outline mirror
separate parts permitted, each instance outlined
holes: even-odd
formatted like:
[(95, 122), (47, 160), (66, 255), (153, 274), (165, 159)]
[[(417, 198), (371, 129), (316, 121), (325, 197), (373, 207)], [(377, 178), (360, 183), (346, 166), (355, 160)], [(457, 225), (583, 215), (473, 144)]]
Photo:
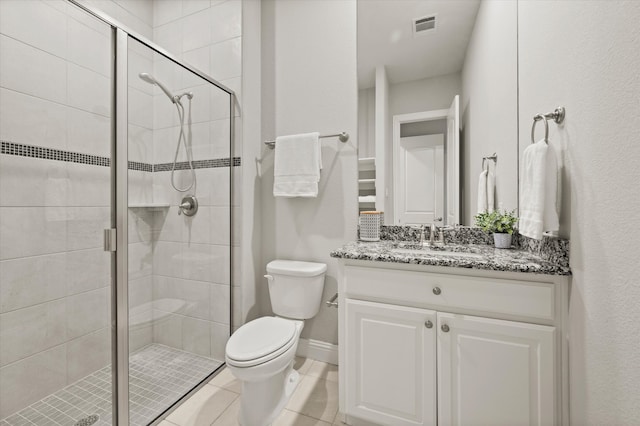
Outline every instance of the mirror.
[[(424, 223), (471, 225), (478, 210), (498, 208), (511, 210), (518, 208), (517, 49), (517, 3), (494, 0), (358, 0), (358, 107), (359, 209), (383, 211), (386, 225)], [(484, 169), (491, 176), (481, 191), (480, 178)]]

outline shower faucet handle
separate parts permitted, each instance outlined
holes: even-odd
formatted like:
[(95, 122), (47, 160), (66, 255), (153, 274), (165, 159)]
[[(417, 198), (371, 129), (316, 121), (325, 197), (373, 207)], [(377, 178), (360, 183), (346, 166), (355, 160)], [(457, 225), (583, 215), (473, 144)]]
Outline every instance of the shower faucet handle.
[(194, 195), (186, 195), (182, 200), (181, 204), (178, 207), (178, 215), (184, 214), (187, 216), (191, 216), (195, 215), (198, 209), (198, 201)]

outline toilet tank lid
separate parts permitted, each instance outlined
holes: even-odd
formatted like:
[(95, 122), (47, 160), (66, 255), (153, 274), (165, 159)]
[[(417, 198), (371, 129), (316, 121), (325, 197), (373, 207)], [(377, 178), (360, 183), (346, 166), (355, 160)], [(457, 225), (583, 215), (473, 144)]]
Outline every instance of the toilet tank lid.
[(268, 273), (295, 276), (305, 276), (307, 277), (320, 275), (326, 272), (327, 268), (327, 265), (323, 263), (287, 260), (273, 260), (267, 264), (266, 268)]

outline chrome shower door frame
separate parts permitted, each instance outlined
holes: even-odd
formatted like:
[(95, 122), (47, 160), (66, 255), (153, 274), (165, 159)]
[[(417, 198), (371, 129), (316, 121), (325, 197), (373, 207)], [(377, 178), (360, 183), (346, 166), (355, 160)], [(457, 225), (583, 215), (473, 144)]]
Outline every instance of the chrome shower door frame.
[(112, 350), (112, 378), (114, 397), (112, 402), (113, 410), (113, 418), (118, 426), (129, 426), (129, 348), (128, 257), (128, 34), (120, 28), (114, 28), (115, 38), (115, 98), (115, 125), (113, 155), (115, 160), (112, 164), (112, 172), (115, 177), (115, 184), (112, 195), (116, 229), (116, 256), (115, 274), (116, 280), (112, 295), (112, 317), (113, 321), (112, 334), (113, 341)]
[[(235, 129), (234, 121), (236, 100), (234, 91), (225, 86), (201, 71), (183, 62), (159, 46), (96, 9), (81, 3), (77, 0), (67, 0), (68, 2), (111, 26), (112, 32), (112, 52), (114, 75), (112, 83), (112, 107), (113, 111), (111, 153), (111, 227), (116, 229), (116, 251), (112, 252), (111, 273), (112, 280), (111, 291), (112, 365), (112, 382), (113, 396), (112, 405), (114, 426), (129, 426), (129, 306), (128, 295), (129, 289), (128, 272), (128, 42), (130, 37), (213, 85), (229, 94), (230, 127), (229, 170), (230, 216), (229, 265), (230, 287), (233, 282), (233, 251), (232, 247), (233, 235), (233, 177)], [(205, 385), (224, 366), (224, 364), (199, 383), (188, 393), (170, 407), (152, 424), (156, 425), (183, 402)], [(233, 313), (233, 292), (230, 290), (230, 300), (229, 335), (231, 334)]]

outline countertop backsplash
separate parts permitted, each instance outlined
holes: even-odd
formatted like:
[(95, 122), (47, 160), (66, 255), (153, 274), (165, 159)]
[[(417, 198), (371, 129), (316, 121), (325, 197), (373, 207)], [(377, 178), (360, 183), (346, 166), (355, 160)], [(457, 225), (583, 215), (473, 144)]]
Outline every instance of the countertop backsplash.
[[(560, 238), (544, 236), (542, 240), (537, 240), (521, 235), (516, 231), (513, 235), (512, 245), (514, 249), (520, 249), (525, 250), (539, 256), (543, 259), (565, 267), (569, 267), (569, 257), (570, 245), (569, 240)], [(481, 244), (494, 245), (493, 234), (487, 233), (476, 227), (460, 226), (453, 229), (444, 230), (446, 244)], [(420, 229), (412, 226), (382, 225), (380, 235), (381, 240), (396, 241), (419, 241), (420, 237)], [(429, 240), (429, 229), (425, 229), (425, 239)]]

